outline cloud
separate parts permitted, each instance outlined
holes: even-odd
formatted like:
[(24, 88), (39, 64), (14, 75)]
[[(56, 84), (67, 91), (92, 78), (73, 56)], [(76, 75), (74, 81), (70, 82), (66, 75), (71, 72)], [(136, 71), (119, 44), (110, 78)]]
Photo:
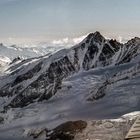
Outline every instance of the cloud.
[[(85, 38), (86, 38), (87, 35), (83, 35), (78, 37), (73, 38), (65, 37), (65, 38), (50, 40), (45, 40), (47, 39), (42, 37), (34, 38), (20, 38), (13, 36), (15, 37), (10, 36), (9, 38), (0, 38), (1, 42), (4, 43), (4, 44), (9, 46), (10, 45), (16, 44), (17, 46), (24, 47), (30, 47), (45, 46), (45, 47), (48, 46), (59, 46), (70, 47), (79, 43)], [(133, 37), (116, 36), (118, 37), (106, 37), (106, 39), (110, 39), (114, 38), (115, 39), (121, 43), (125, 43)]]
[(81, 42), (86, 36), (85, 34), (84, 36), (82, 36), (74, 38), (68, 38), (68, 37), (56, 40), (54, 40), (50, 43), (53, 45), (60, 45), (64, 46), (65, 45), (69, 46), (77, 44)]
[(119, 35), (118, 40), (121, 44), (123, 39), (121, 36), (120, 37)]
[(86, 36), (86, 35), (76, 38), (73, 38), (73, 43), (78, 44), (76, 43), (80, 43)]
[(106, 37), (106, 39), (112, 40), (110, 39), (115, 39), (119, 42), (121, 43), (125, 43), (129, 41), (129, 40), (133, 38), (134, 37), (127, 37), (120, 36), (116, 37)]
[(121, 43), (125, 43), (129, 41), (129, 40), (133, 38), (134, 37), (125, 37), (119, 36), (117, 37), (119, 38), (115, 39)]
[(62, 38), (64, 39), (54, 40), (53, 39), (52, 44), (55, 45), (64, 45), (68, 43), (69, 41), (69, 39), (67, 38)]

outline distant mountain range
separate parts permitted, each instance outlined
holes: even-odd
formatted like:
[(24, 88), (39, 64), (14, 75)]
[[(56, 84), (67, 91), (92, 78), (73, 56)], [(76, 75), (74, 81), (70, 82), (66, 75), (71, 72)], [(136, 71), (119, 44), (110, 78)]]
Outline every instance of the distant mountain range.
[(0, 60), (4, 61), (3, 60), (3, 58), (8, 58), (5, 60), (8, 60), (3, 62), (9, 62), (16, 58), (17, 57), (21, 57), (19, 58), (25, 59), (29, 58), (36, 57), (52, 53), (59, 50), (65, 47), (63, 46), (48, 46), (47, 44), (43, 43), (41, 45), (41, 43), (34, 47), (32, 46), (30, 46), (26, 47), (28, 46), (22, 47), (14, 45), (8, 46), (7, 46), (1, 43), (0, 46)]

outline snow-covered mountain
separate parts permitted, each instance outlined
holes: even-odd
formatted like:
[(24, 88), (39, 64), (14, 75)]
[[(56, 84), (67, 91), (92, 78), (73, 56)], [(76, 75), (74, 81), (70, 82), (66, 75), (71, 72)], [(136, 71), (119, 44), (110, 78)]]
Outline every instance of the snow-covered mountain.
[(15, 45), (7, 46), (1, 43), (0, 46), (0, 56), (9, 58), (11, 61), (16, 58), (19, 57), (23, 58), (24, 59), (35, 57), (38, 57), (43, 55), (50, 54), (63, 48), (65, 47), (63, 46), (50, 46), (46, 44), (48, 43), (40, 43), (36, 45), (32, 45), (18, 46)]
[[(127, 113), (139, 110), (140, 98), (139, 90), (140, 76), (140, 38), (134, 38), (123, 45), (115, 40), (109, 40), (104, 38), (98, 31), (94, 33), (91, 33), (80, 43), (68, 49), (63, 49), (53, 54), (22, 60), (15, 63), (11, 63), (8, 68), (0, 78), (0, 108), (5, 118), (6, 115), (5, 124), (3, 127), (11, 127), (17, 124), (26, 127), (26, 124), (35, 125), (34, 123), (38, 121), (37, 125), (48, 127), (54, 127), (62, 122), (70, 120), (80, 119), (89, 120), (96, 119), (115, 118)], [(20, 121), (24, 121), (24, 124)]]

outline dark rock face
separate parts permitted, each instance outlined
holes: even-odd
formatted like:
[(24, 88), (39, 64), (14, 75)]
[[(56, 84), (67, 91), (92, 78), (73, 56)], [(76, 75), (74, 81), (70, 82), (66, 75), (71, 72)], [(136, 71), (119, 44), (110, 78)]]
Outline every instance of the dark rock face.
[(38, 64), (32, 69), (23, 75), (19, 75), (18, 78), (17, 76), (12, 85), (12, 87), (24, 81), (25, 80), (31, 79), (34, 75), (40, 71), (41, 69), (42, 62), (41, 62)]
[[(123, 45), (119, 43), (115, 40), (106, 40), (99, 32), (95, 32), (90, 34), (79, 44), (68, 50), (63, 50), (52, 55), (48, 57), (45, 56), (43, 57), (27, 60), (23, 62), (23, 61), (11, 67), (12, 73), (4, 77), (5, 83), (0, 89), (0, 96), (6, 96), (10, 97), (14, 96), (13, 100), (5, 107), (23, 107), (35, 101), (39, 101), (46, 100), (50, 99), (61, 87), (62, 80), (75, 73), (82, 69), (83, 70), (87, 70), (98, 67), (103, 67), (109, 65), (113, 63), (116, 65), (122, 64), (130, 61), (139, 54), (140, 42), (138, 38), (134, 39)], [(114, 63), (114, 57), (117, 53), (117, 58)], [(9, 76), (12, 80), (8, 80)], [(96, 96), (92, 98), (97, 98)], [(101, 90), (102, 92), (102, 87)]]
[(119, 50), (122, 45), (122, 44), (119, 43), (115, 40), (110, 40), (108, 44), (107, 42), (103, 47), (102, 51), (99, 57), (99, 61), (102, 62), (102, 65), (105, 66), (110, 64), (111, 63), (111, 59), (115, 54), (115, 53), (119, 51)]
[(0, 124), (4, 122), (4, 118), (0, 116)]
[[(134, 40), (136, 39), (133, 39), (129, 41), (125, 44), (126, 49), (120, 62), (118, 63), (120, 64), (130, 62), (132, 58), (136, 57), (139, 53), (139, 49), (140, 49), (139, 45), (140, 45), (137, 41)], [(140, 39), (139, 40), (140, 42)]]
[(80, 121), (70, 121), (62, 124), (58, 126), (54, 129), (53, 128), (52, 133), (48, 134), (47, 133), (47, 137), (46, 140), (58, 140), (56, 139), (65, 140), (73, 140), (77, 132), (78, 133), (84, 131), (82, 130), (86, 128), (87, 124), (87, 122), (79, 120)]
[(105, 90), (108, 88), (106, 87), (110, 84), (107, 82), (105, 82), (101, 84), (95, 92), (95, 90), (91, 91), (91, 93), (89, 94), (93, 95), (86, 100), (91, 101), (97, 100), (104, 97), (105, 95)]
[[(38, 98), (38, 101), (47, 100), (53, 96), (56, 93), (57, 89), (61, 84), (62, 79), (73, 73), (75, 70), (75, 69), (71, 63), (68, 59), (69, 58), (65, 57), (56, 62), (51, 63), (48, 69), (44, 74), (39, 76), (37, 80), (30, 84), (31, 85), (24, 90), (26, 91), (21, 92), (9, 105), (12, 107), (22, 107), (29, 104), (30, 103), (34, 100)], [(37, 70), (36, 68), (35, 70)], [(40, 70), (39, 68), (38, 70)], [(40, 91), (41, 89), (41, 93)], [(35, 89), (37, 90), (34, 90)]]
[(35, 138), (33, 139), (38, 139), (42, 136), (45, 138), (43, 139), (50, 140), (73, 140), (78, 133), (82, 133), (85, 128), (87, 127), (87, 123), (86, 121), (78, 120), (76, 121), (69, 121), (61, 124), (53, 129), (50, 130), (46, 128), (37, 129), (33, 129), (29, 131), (27, 135), (30, 137)]
[(94, 45), (90, 45), (92, 46), (89, 46), (84, 58), (83, 64), (83, 68), (86, 70), (90, 69), (90, 67), (94, 67), (92, 65), (92, 60), (93, 60), (95, 56), (99, 51), (98, 47)]
[(76, 121), (69, 121), (61, 124), (55, 128), (51, 130), (48, 130), (46, 127), (45, 129), (33, 130), (27, 135), (34, 138), (35, 139), (39, 139), (43, 134), (43, 138), (47, 140), (84, 140), (89, 139), (112, 140), (124, 140), (125, 137), (135, 120), (136, 118), (134, 117), (130, 119), (124, 118), (120, 118), (118, 122), (118, 120), (100, 120), (84, 121), (80, 120)]
[[(92, 43), (93, 41), (100, 44), (105, 41), (105, 38), (99, 33), (101, 32), (96, 31), (98, 32), (92, 33), (91, 33), (87, 36), (86, 41), (86, 43)], [(94, 40), (91, 39), (95, 38), (94, 39)]]
[(22, 58), (18, 57), (17, 57), (14, 59), (13, 60), (10, 64), (12, 64), (18, 61), (22, 60)]

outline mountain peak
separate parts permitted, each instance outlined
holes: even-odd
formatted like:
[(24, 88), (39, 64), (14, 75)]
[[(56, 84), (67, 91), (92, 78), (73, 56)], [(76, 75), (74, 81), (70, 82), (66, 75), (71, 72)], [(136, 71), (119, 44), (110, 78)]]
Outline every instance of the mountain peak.
[(96, 31), (95, 33), (89, 33), (87, 37), (86, 38), (86, 43), (89, 43), (91, 40), (96, 42), (99, 43), (103, 42), (105, 39), (100, 33), (101, 32)]
[(97, 31), (93, 34), (96, 35), (102, 36), (100, 32), (98, 31)]
[(133, 38), (126, 43), (127, 44), (140, 44), (140, 38), (139, 37), (135, 37)]
[(135, 37), (134, 40), (140, 42), (140, 38), (139, 37)]
[(94, 32), (96, 33), (89, 33), (87, 37), (103, 37), (104, 38), (99, 31)]

